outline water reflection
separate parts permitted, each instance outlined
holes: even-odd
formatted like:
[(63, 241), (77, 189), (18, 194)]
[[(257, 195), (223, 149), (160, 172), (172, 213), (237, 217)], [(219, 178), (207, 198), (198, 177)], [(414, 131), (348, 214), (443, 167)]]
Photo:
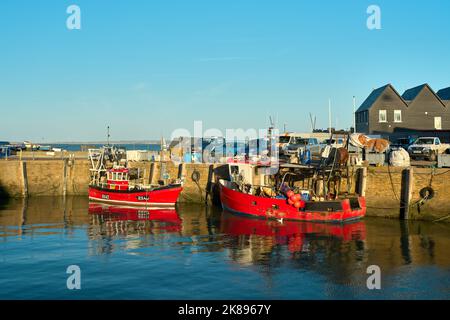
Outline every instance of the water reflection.
[(278, 246), (286, 246), (288, 251), (293, 254), (298, 254), (304, 252), (310, 253), (316, 249), (314, 243), (322, 240), (326, 240), (330, 242), (337, 241), (343, 243), (354, 241), (364, 241), (366, 236), (365, 222), (357, 222), (343, 225), (339, 224), (322, 224), (306, 222), (285, 221), (281, 222), (274, 220), (268, 220), (250, 219), (246, 217), (234, 215), (224, 211), (221, 221), (221, 230), (222, 232), (235, 237), (236, 241), (235, 247), (241, 250), (248, 249), (250, 255), (236, 259), (245, 264), (266, 260), (266, 256), (272, 252)]
[(151, 210), (113, 206), (91, 203), (84, 197), (53, 198), (41, 197), (24, 200), (10, 200), (0, 204), (0, 243), (8, 251), (8, 243), (29, 237), (38, 242), (40, 237), (60, 235), (59, 241), (69, 242), (76, 237), (79, 242), (76, 247), (93, 257), (121, 253), (145, 256), (150, 254), (146, 249), (157, 248), (174, 255), (187, 254), (218, 253), (215, 260), (242, 268), (255, 268), (261, 273), (271, 277), (282, 268), (314, 272), (336, 283), (351, 283), (356, 275), (365, 275), (365, 268), (372, 264), (379, 265), (385, 274), (395, 273), (401, 266), (435, 266), (449, 271), (450, 225), (420, 222), (403, 222), (381, 219), (365, 219), (361, 221), (343, 225), (334, 225), (284, 221), (285, 222), (258, 220), (234, 215), (216, 208), (182, 205), (176, 209)]
[(89, 207), (88, 211), (91, 216), (90, 231), (89, 238), (95, 238), (100, 234), (105, 234), (109, 236), (122, 235), (138, 235), (180, 232), (182, 222), (176, 210), (177, 209), (152, 209), (128, 207), (112, 206), (95, 203), (89, 203)]

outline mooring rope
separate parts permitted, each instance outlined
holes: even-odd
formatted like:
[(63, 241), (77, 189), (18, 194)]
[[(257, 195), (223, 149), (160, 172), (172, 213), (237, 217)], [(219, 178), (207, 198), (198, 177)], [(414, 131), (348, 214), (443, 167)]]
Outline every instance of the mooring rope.
[(396, 200), (400, 201), (400, 199), (395, 191), (394, 185), (391, 172), (390, 170), (390, 166), (388, 163), (388, 172), (390, 180), (390, 184), (391, 184), (392, 191)]

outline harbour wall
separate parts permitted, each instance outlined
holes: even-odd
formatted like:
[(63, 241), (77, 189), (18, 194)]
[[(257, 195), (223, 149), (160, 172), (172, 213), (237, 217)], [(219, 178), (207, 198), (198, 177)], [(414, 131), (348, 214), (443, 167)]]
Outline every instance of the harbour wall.
[[(89, 161), (85, 159), (43, 159), (39, 160), (0, 160), (0, 197), (10, 197), (14, 198), (44, 196), (79, 195), (87, 195), (89, 180)], [(411, 209), (409, 215), (409, 219), (426, 220), (434, 220), (441, 219), (445, 222), (450, 222), (450, 169), (413, 168)], [(185, 164), (181, 165), (170, 162), (131, 162), (129, 166), (139, 168), (144, 174), (144, 178), (147, 182), (156, 183), (161, 177), (161, 166), (170, 178), (184, 177), (185, 182), (183, 191), (180, 196), (179, 202), (186, 203), (206, 203), (206, 190), (214, 190), (215, 171), (223, 164)], [(366, 185), (367, 215), (391, 218), (399, 218), (402, 174), (403, 168), (385, 167), (368, 167)], [(434, 192), (434, 197), (420, 205), (415, 205), (420, 199), (420, 189), (431, 185)], [(349, 171), (355, 182), (356, 170), (350, 167)], [(346, 190), (347, 179), (343, 179), (341, 190)], [(351, 183), (351, 190), (355, 188), (355, 183)], [(210, 196), (209, 203), (214, 199)], [(193, 178), (197, 177), (197, 183)], [(217, 189), (215, 201), (217, 201)]]

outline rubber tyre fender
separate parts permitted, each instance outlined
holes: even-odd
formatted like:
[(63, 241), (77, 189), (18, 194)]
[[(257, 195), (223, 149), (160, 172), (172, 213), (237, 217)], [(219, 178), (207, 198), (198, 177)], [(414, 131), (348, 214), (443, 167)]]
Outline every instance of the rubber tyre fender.
[(427, 198), (425, 199), (429, 200), (433, 198), (435, 194), (435, 191), (430, 187), (425, 187), (421, 189), (419, 193), (422, 199), (423, 199)]
[(200, 172), (198, 170), (194, 170), (191, 176), (192, 181), (197, 182), (199, 182), (200, 178)]

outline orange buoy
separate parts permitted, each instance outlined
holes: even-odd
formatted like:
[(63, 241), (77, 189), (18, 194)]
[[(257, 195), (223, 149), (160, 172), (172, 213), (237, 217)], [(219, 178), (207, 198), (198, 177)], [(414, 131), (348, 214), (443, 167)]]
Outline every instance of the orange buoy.
[(295, 202), (290, 199), (288, 199), (288, 203), (291, 205), (295, 204), (293, 203)]
[(300, 201), (301, 199), (301, 195), (300, 194), (296, 194), (294, 195), (295, 201)]
[(291, 190), (289, 190), (286, 194), (288, 198), (291, 198), (294, 194), (295, 193)]
[(296, 208), (300, 208), (301, 206), (301, 205), (300, 201), (296, 201), (294, 204), (295, 209)]

